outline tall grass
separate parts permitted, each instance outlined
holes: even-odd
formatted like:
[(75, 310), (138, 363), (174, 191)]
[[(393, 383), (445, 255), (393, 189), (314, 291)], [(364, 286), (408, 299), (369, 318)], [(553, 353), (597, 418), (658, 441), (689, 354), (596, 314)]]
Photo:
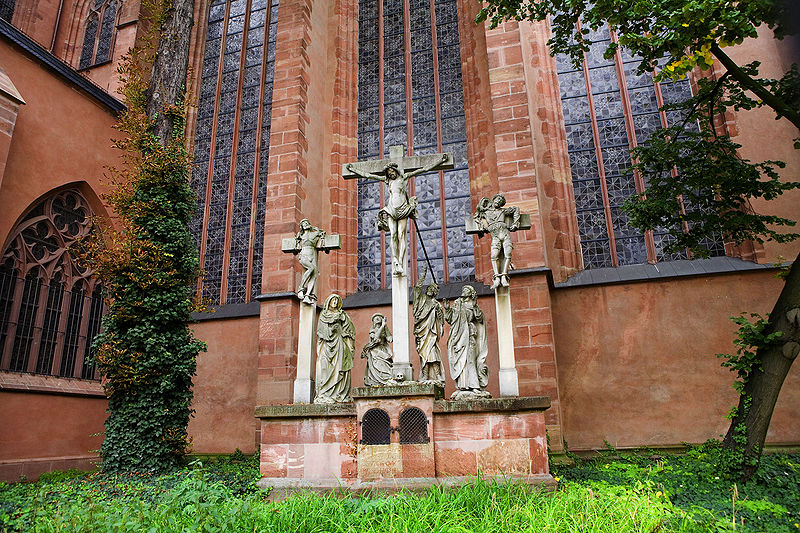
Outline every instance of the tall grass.
[[(124, 531), (161, 532), (184, 531), (335, 532), (373, 533), (392, 532), (492, 532), (608, 532), (612, 533), (670, 531), (681, 531), (680, 514), (667, 501), (648, 491), (598, 484), (591, 486), (569, 483), (553, 494), (544, 494), (520, 485), (475, 482), (459, 489), (432, 489), (423, 494), (401, 493), (391, 497), (357, 498), (302, 494), (278, 503), (266, 502), (263, 493), (255, 492), (238, 495), (224, 483), (210, 480), (202, 471), (197, 471), (154, 497), (146, 496), (143, 487), (131, 486), (113, 498), (87, 484), (83, 491), (72, 482), (63, 497), (52, 497), (64, 484), (40, 484), (25, 500), (29, 506), (25, 512), (18, 514), (0, 512), (0, 526), (12, 530), (40, 532), (83, 532)], [(14, 486), (0, 486), (0, 501), (14, 490), (23, 490)]]

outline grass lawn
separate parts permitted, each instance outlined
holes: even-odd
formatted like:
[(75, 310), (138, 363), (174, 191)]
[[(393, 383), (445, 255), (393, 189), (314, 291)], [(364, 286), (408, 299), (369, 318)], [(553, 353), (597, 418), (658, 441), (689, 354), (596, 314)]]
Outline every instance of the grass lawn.
[(265, 494), (254, 486), (258, 478), (257, 463), (240, 455), (203, 465), (196, 463), (180, 471), (164, 476), (135, 475), (117, 476), (63, 472), (48, 474), (36, 483), (0, 484), (0, 531), (144, 531), (376, 532), (633, 532), (708, 531), (800, 531), (800, 455), (765, 456), (759, 475), (746, 485), (737, 486), (709, 472), (713, 451), (700, 447), (684, 455), (652, 460), (649, 453), (636, 454), (613, 460), (603, 457), (571, 467), (554, 467), (561, 486), (555, 494), (541, 494), (522, 486), (475, 483), (457, 490), (432, 490), (422, 494), (402, 493), (393, 497), (353, 498), (297, 496), (276, 504), (264, 501)]

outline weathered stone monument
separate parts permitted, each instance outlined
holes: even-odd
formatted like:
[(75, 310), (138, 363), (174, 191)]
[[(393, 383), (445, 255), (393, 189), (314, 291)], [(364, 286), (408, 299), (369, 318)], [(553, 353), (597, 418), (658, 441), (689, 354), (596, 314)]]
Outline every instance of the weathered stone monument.
[[(371, 316), (369, 337), (360, 355), (368, 361), (363, 386), (351, 390), (355, 329), (339, 295), (328, 295), (314, 330), (318, 251), (338, 248), (338, 241), (304, 220), (295, 239), (284, 239), (283, 251), (299, 254), (304, 273), (297, 292), (301, 307), (295, 404), (257, 407), (256, 416), (261, 419), (261, 486), (275, 488), (275, 495), (300, 489), (366, 491), (378, 489), (420, 489), (436, 484), (459, 484), (476, 475), (497, 476), (552, 486), (556, 484), (548, 471), (544, 411), (551, 405), (548, 397), (492, 398), (486, 389), (490, 379), (485, 315), (478, 305), (476, 288), (464, 284), (460, 297), (451, 302), (438, 302), (436, 283), (425, 286), (426, 271), (413, 290), (414, 329), (409, 332), (408, 269), (408, 220), (416, 218), (417, 198), (408, 195), (408, 180), (424, 172), (453, 166), (450, 153), (405, 158), (402, 147), (391, 147), (389, 159), (347, 164), (343, 170), (344, 177), (373, 179), (387, 184), (388, 199), (378, 216), (378, 228), (389, 232), (392, 257), (392, 336), (383, 313)], [(515, 207), (505, 207), (505, 198), (497, 194), (493, 200), (482, 199), (474, 216), (467, 221), (467, 233), (491, 234), (500, 363), (500, 395), (518, 396), (509, 293), (513, 230), (530, 228), (529, 218)], [(440, 342), (448, 323), (447, 358), (456, 389), (450, 400), (444, 400), (444, 375)], [(412, 333), (420, 360), (419, 382), (413, 382), (409, 348)], [(310, 371), (314, 340), (316, 344), (316, 396), (311, 403)]]
[(300, 301), (300, 312), (297, 354), (297, 373), (295, 381), (293, 398), (295, 403), (309, 403), (313, 400), (314, 382), (312, 378), (313, 354), (315, 343), (316, 292), (319, 273), (318, 262), (318, 254), (320, 250), (328, 253), (332, 250), (340, 249), (340, 235), (327, 235), (325, 231), (311, 225), (307, 219), (303, 219), (300, 224), (300, 230), (295, 238), (282, 239), (282, 251), (286, 253), (299, 254), (298, 260), (304, 269), (297, 294)]
[(491, 252), (492, 265), (494, 273), (492, 286), (495, 291), (495, 300), (499, 359), (500, 365), (499, 374), (500, 396), (519, 396), (518, 374), (515, 363), (513, 327), (509, 277), (513, 247), (511, 240), (511, 232), (531, 228), (529, 215), (520, 213), (519, 208), (507, 205), (504, 195), (498, 194), (491, 199), (483, 198), (479, 201), (475, 214), (465, 222), (467, 234), (477, 234), (480, 238), (488, 232), (492, 237)]
[(403, 146), (391, 146), (390, 151), (390, 159), (386, 159), (345, 164), (343, 168), (343, 179), (364, 178), (384, 182), (388, 193), (386, 204), (380, 211), (378, 217), (378, 227), (383, 231), (389, 231), (392, 260), (392, 326), (394, 330), (394, 377), (409, 381), (413, 380), (409, 349), (408, 260), (407, 254), (409, 218), (416, 219), (417, 200), (415, 196), (408, 197), (408, 183), (413, 177), (428, 171), (453, 168), (453, 154), (438, 154), (418, 156), (405, 156)]

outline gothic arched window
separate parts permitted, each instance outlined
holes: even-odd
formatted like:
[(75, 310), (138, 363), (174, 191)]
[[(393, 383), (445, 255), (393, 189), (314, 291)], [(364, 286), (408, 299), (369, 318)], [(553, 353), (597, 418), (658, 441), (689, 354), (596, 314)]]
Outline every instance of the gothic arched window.
[(80, 70), (107, 62), (111, 59), (118, 8), (118, 0), (94, 0), (86, 22), (84, 38), (79, 64)]
[(52, 194), (34, 206), (12, 232), (0, 260), (0, 370), (34, 373), (89, 379), (95, 378), (95, 367), (87, 362), (92, 339), (99, 331), (103, 309), (102, 288), (91, 271), (76, 261), (74, 251), (81, 239), (89, 236), (92, 212), (86, 199), (75, 188)]
[[(426, 263), (420, 236), (439, 282), (470, 280), (474, 277), (474, 257), (473, 238), (465, 234), (464, 219), (470, 215), (470, 193), (466, 154), (466, 134), (457, 9), (457, 0), (359, 0), (359, 59), (358, 160), (386, 158), (391, 145), (404, 145), (409, 155), (421, 155), (442, 152), (454, 152), (455, 169), (428, 173), (415, 177), (409, 191), (417, 196), (419, 235), (409, 227), (411, 271), (416, 273)], [(358, 290), (385, 289), (389, 276), (387, 267), (391, 262), (384, 236), (376, 227), (377, 213), (384, 201), (383, 184), (361, 179), (358, 186)]]
[[(586, 36), (593, 42), (581, 66), (577, 69), (566, 56), (560, 55), (556, 57), (579, 231), (585, 269), (688, 258), (687, 252), (667, 254), (664, 250), (672, 238), (665, 230), (642, 233), (630, 226), (621, 205), (630, 195), (645, 190), (645, 178), (625, 171), (632, 166), (629, 149), (645, 143), (653, 132), (678, 120), (677, 111), (660, 111), (664, 104), (677, 103), (692, 96), (689, 80), (656, 83), (650, 73), (637, 74), (640, 58), (629, 55), (622, 47), (611, 59), (604, 58), (603, 53), (615, 35), (605, 27)], [(705, 243), (712, 255), (724, 255), (724, 244), (718, 237)]]

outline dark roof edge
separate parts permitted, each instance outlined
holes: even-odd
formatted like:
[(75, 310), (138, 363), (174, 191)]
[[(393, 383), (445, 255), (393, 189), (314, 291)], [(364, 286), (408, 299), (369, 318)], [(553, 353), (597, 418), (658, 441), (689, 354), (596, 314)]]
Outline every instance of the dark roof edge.
[(705, 276), (769, 270), (781, 268), (791, 263), (760, 264), (724, 256), (705, 259), (682, 260), (652, 264), (644, 264), (584, 270), (574, 275), (564, 282), (555, 283), (554, 289), (562, 289), (599, 285), (619, 284), (695, 276)]
[(50, 70), (68, 82), (73, 84), (113, 112), (118, 113), (125, 109), (125, 105), (120, 101), (80, 74), (5, 20), (0, 19), (0, 35), (19, 47), (32, 56)]

